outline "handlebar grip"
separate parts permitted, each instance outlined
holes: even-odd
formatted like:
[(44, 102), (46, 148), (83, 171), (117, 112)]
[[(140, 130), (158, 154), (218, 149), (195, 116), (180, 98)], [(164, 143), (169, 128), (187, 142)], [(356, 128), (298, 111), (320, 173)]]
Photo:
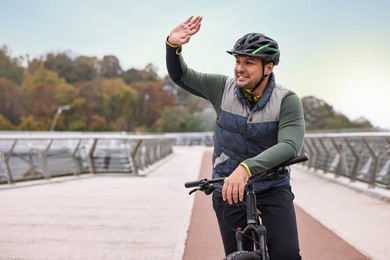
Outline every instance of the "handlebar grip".
[(289, 160), (281, 164), (280, 163), (280, 167), (284, 167), (298, 163), (302, 162), (307, 161), (309, 160), (308, 156), (305, 152), (304, 154), (300, 155)]
[(218, 178), (212, 179), (207, 179), (207, 178), (195, 181), (186, 182), (184, 185), (186, 188), (196, 187), (199, 187), (206, 184), (221, 183), (223, 183), (226, 177), (222, 177)]
[(205, 179), (201, 180), (187, 182), (183, 185), (187, 188), (197, 187), (202, 183), (200, 182), (205, 181)]

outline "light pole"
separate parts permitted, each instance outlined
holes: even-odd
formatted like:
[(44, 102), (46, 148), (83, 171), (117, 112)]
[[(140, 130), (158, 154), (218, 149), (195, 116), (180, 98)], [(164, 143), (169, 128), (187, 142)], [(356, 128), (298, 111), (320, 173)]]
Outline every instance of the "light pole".
[(65, 106), (61, 106), (58, 108), (53, 121), (51, 126), (50, 131), (54, 131), (55, 126), (59, 117), (62, 112), (62, 111), (71, 109), (69, 105), (63, 105)]

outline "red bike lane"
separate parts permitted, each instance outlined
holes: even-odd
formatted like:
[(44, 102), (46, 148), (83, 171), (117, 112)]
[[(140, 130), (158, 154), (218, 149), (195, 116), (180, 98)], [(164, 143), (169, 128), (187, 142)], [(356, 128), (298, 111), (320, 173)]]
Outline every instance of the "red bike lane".
[[(207, 196), (201, 192), (195, 193), (195, 200), (183, 256), (183, 260), (214, 260), (222, 259), (224, 255), (222, 243), (219, 233), (217, 222), (211, 202), (211, 196)], [(369, 259), (330, 230), (313, 218), (300, 208), (295, 206), (297, 217), (301, 254), (303, 259), (312, 259), (316, 260), (329, 259), (352, 259), (357, 260)], [(211, 170), (211, 151), (205, 151), (203, 158), (199, 178), (209, 178)]]

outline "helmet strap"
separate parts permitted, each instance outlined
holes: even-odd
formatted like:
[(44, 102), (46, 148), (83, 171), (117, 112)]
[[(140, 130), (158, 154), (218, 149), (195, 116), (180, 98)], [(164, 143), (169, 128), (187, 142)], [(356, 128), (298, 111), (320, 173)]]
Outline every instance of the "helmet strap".
[(262, 76), (259, 82), (257, 83), (253, 89), (251, 89), (251, 93), (252, 93), (259, 87), (266, 77), (268, 77), (268, 75), (264, 75), (264, 69), (265, 65), (266, 65), (264, 61), (262, 59)]

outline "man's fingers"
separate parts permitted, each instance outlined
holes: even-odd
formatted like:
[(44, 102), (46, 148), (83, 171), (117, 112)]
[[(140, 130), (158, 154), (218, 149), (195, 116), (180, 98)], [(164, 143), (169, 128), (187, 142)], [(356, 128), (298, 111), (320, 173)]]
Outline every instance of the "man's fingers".
[(232, 186), (228, 184), (226, 185), (228, 185), (226, 191), (226, 196), (225, 196), (229, 204), (232, 204)]
[(226, 195), (227, 185), (226, 180), (225, 178), (225, 182), (222, 189), (222, 198), (225, 202), (226, 200)]
[(192, 35), (198, 32), (201, 26), (201, 23), (197, 23), (195, 24), (191, 24), (193, 25), (189, 26), (190, 32)]
[(193, 18), (193, 16), (191, 16), (183, 23), (185, 24), (189, 23)]
[(225, 179), (225, 182), (222, 189), (222, 198), (224, 201), (228, 201), (229, 204), (237, 203), (241, 201), (243, 201), (244, 197), (245, 184), (244, 186), (238, 184), (234, 185), (235, 184), (230, 183), (228, 179)]
[(198, 16), (194, 18), (194, 16), (190, 16), (184, 23), (185, 24), (193, 24), (200, 23), (202, 21), (203, 17), (199, 16)]
[(234, 203), (238, 203), (239, 199), (239, 190), (238, 186), (234, 186), (232, 191), (232, 195)]
[(190, 32), (192, 36), (193, 35), (195, 34), (200, 30), (201, 24), (198, 24), (193, 30), (192, 28)]
[(191, 19), (188, 19), (184, 24), (192, 31), (192, 30), (196, 30), (198, 31), (200, 27), (202, 19), (203, 18), (199, 16), (194, 19), (192, 19), (194, 17), (191, 17)]
[(234, 186), (228, 182), (225, 182), (224, 186), (226, 186), (225, 193), (225, 201), (227, 200), (229, 204), (232, 204), (233, 203), (233, 199), (232, 195)]
[(232, 188), (233, 188), (231, 184), (230, 185), (227, 179), (225, 179), (225, 182), (222, 189), (222, 197), (225, 202), (227, 200), (229, 204), (232, 204), (233, 201), (232, 196)]
[(239, 201), (243, 201), (244, 197), (244, 187), (240, 187), (239, 192)]
[(199, 16), (197, 16), (194, 21), (196, 23), (200, 23), (202, 21), (203, 17)]

